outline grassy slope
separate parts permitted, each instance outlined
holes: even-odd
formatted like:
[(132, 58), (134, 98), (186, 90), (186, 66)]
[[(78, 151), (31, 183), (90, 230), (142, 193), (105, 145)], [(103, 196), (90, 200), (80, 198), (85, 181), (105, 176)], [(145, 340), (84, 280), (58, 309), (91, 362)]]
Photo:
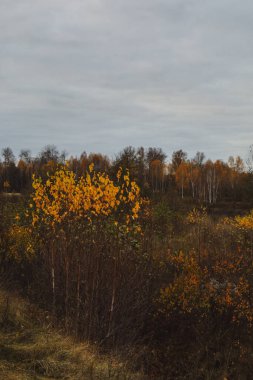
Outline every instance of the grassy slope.
[(35, 379), (40, 380), (53, 379), (94, 380), (104, 379), (127, 380), (139, 380), (145, 378), (139, 374), (134, 375), (127, 372), (123, 365), (111, 358), (101, 357), (90, 346), (83, 344), (75, 344), (73, 338), (67, 337), (53, 329), (50, 325), (50, 321), (45, 316), (23, 300), (0, 290), (0, 379), (11, 380), (26, 380)]

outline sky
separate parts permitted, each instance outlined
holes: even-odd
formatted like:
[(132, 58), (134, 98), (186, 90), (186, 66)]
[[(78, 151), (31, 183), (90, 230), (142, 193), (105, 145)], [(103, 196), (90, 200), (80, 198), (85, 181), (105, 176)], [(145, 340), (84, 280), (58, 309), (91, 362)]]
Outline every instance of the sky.
[(169, 158), (174, 150), (184, 149), (191, 158), (198, 151), (204, 151), (207, 158), (227, 160), (230, 155), (240, 155), (245, 158), (253, 139), (253, 26), (253, 0), (149, 0), (0, 0), (0, 149), (9, 145), (17, 156), (21, 149), (30, 149), (35, 156), (45, 144), (54, 144), (61, 150), (66, 150), (69, 155), (78, 155), (82, 152), (101, 152), (111, 157), (126, 146), (162, 147)]

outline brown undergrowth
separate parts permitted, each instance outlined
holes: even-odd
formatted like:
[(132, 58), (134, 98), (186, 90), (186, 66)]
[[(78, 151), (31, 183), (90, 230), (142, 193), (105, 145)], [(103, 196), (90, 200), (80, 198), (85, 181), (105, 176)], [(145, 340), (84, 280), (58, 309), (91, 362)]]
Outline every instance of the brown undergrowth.
[(8, 292), (1, 290), (0, 293), (0, 378), (7, 380), (28, 380), (32, 379), (43, 380), (49, 379), (94, 380), (110, 379), (121, 380), (142, 380), (146, 378), (141, 374), (133, 374), (128, 371), (125, 364), (112, 356), (99, 355), (95, 347), (88, 344), (76, 342), (72, 337), (64, 335), (64, 333), (52, 327), (52, 320), (50, 316), (35, 307), (21, 298)]

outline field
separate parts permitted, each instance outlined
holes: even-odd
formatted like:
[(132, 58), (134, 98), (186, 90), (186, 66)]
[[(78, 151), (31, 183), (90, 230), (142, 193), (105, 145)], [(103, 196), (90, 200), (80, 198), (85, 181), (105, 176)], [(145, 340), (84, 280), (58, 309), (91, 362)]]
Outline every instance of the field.
[[(20, 193), (15, 186), (2, 193), (0, 198), (1, 324), (1, 370), (5, 378), (110, 379), (250, 379), (253, 372), (253, 304), (253, 225), (252, 200), (249, 194), (252, 174), (238, 171), (233, 183), (233, 197), (229, 197), (229, 182), (212, 183), (212, 198), (205, 198), (209, 183), (199, 176), (193, 196), (190, 185), (191, 176), (182, 190), (182, 167), (166, 177), (159, 174), (157, 162), (154, 170), (144, 168), (144, 174), (120, 166), (117, 160), (111, 168), (104, 163), (104, 170), (96, 169), (97, 161), (92, 162), (77, 161), (74, 171), (74, 161), (65, 164), (54, 162), (32, 167), (34, 172), (22, 178), (24, 187)], [(214, 163), (215, 181), (218, 175), (228, 176), (228, 168)], [(199, 166), (198, 172), (207, 175), (210, 164), (206, 168)], [(183, 167), (187, 172), (190, 166), (189, 162)]]

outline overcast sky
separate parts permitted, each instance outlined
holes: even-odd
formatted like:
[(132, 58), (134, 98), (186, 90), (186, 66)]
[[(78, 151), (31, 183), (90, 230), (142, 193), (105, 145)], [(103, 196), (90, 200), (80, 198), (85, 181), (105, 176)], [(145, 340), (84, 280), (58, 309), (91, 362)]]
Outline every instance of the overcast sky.
[(204, 151), (207, 157), (227, 159), (229, 155), (241, 155), (244, 159), (253, 140), (253, 0), (21, 0), (0, 0), (0, 149), (10, 145), (16, 154), (23, 148), (30, 148), (35, 155), (45, 144), (55, 144), (61, 150), (65, 149), (69, 154), (80, 154), (83, 150), (107, 154), (111, 157), (125, 146), (160, 146), (170, 156), (173, 151), (182, 148), (192, 156), (198, 151)]

